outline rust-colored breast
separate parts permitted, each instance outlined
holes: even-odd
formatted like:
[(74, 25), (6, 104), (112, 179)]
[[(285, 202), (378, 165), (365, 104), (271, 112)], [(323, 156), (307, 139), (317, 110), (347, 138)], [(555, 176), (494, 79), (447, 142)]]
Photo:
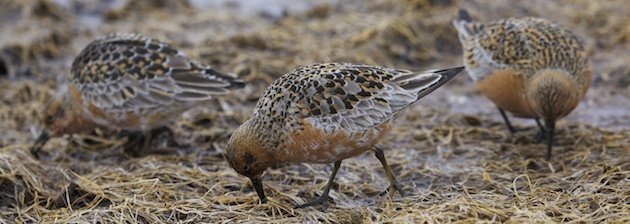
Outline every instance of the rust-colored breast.
[(83, 99), (77, 88), (73, 85), (69, 84), (70, 93), (74, 104), (76, 109), (81, 110), (81, 114), (84, 118), (89, 120), (99, 125), (110, 128), (117, 128), (130, 129), (134, 130), (142, 128), (142, 118), (132, 112), (128, 112), (123, 115), (115, 113), (105, 111), (97, 107), (91, 102), (84, 103)]
[(301, 162), (320, 163), (328, 163), (343, 159), (354, 157), (373, 147), (389, 130), (389, 122), (360, 133), (349, 133), (340, 129), (337, 131), (327, 133), (305, 122), (303, 129), (294, 131), (288, 134), (289, 138), (285, 143), (280, 145), (281, 152), (276, 155), (277, 160), (285, 162), (297, 163)]
[(499, 70), (488, 76), (484, 79), (477, 82), (477, 89), (481, 92), (497, 105), (500, 108), (508, 111), (519, 117), (532, 118), (538, 117), (538, 115), (532, 111), (531, 107), (526, 99), (526, 83), (523, 77), (518, 77), (512, 69), (506, 69), (504, 70)]

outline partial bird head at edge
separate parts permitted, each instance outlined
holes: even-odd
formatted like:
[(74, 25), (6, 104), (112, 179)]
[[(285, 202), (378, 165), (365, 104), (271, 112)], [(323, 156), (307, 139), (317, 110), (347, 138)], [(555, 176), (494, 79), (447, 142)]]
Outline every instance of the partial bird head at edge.
[(45, 126), (33, 145), (31, 151), (35, 156), (51, 137), (61, 136), (61, 135), (72, 132), (74, 119), (76, 119), (76, 115), (73, 110), (73, 104), (68, 96), (64, 94), (53, 97), (44, 108), (43, 113), (40, 118), (40, 122)]

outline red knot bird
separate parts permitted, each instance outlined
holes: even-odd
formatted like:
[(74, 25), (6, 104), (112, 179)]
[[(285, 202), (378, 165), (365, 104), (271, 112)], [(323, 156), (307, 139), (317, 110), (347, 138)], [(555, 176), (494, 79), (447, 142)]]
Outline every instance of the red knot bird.
[[(518, 117), (529, 118), (534, 118), (540, 130), (537, 137), (539, 141), (546, 138), (547, 144), (546, 160), (552, 159), (552, 148), (557, 120), (566, 116), (575, 109), (578, 104), (584, 97), (590, 85), (592, 73), (587, 53), (581, 40), (568, 29), (540, 18), (509, 18), (487, 23), (472, 22), (471, 18), (467, 11), (462, 9), (459, 13), (459, 18), (453, 21), (453, 26), (457, 29), (464, 53), (463, 58), (467, 72), (475, 82), (478, 90), (492, 101), (498, 108), (510, 132), (516, 132), (504, 111), (510, 112)], [(540, 121), (540, 117), (545, 122), (544, 127)]]
[(66, 134), (78, 133), (92, 130), (96, 127), (106, 127), (136, 132), (136, 138), (129, 141), (145, 150), (153, 135), (188, 109), (208, 101), (215, 96), (227, 94), (230, 90), (244, 87), (244, 83), (240, 80), (192, 60), (182, 52), (163, 42), (136, 34), (113, 34), (89, 43), (74, 60), (67, 78), (68, 92), (52, 100), (45, 108), (43, 119), (44, 129), (31, 149), (35, 156), (49, 138)]
[(322, 195), (317, 199), (297, 207), (305, 207), (321, 204), (325, 211), (329, 198), (329, 192), (341, 163), (345, 159), (354, 157), (368, 150), (372, 150), (385, 169), (390, 185), (387, 192), (398, 191), (403, 196), (403, 192), (377, 143), (391, 130), (393, 118), (401, 111), (449, 81), (465, 68), (464, 67), (418, 72), (374, 66), (340, 63), (324, 63), (300, 67), (282, 76), (269, 86), (259, 100), (251, 118), (245, 122), (232, 134), (226, 149), (225, 155), (232, 168), (239, 173), (249, 178), (262, 202), (266, 201), (261, 179), (262, 173), (272, 165), (286, 163), (334, 163), (333, 171)]

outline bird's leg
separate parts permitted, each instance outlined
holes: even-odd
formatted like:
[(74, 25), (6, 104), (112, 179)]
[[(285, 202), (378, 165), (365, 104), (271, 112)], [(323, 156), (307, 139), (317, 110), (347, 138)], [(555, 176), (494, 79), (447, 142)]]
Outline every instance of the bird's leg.
[(123, 145), (124, 152), (134, 157), (138, 157), (142, 154), (138, 151), (143, 147), (145, 140), (146, 142), (146, 137), (144, 133), (141, 131), (123, 131), (127, 136), (128, 141)]
[(412, 60), (410, 58), (411, 47), (409, 45), (405, 45), (405, 49), (401, 56), (402, 60), (406, 62), (412, 62)]
[(173, 131), (169, 127), (164, 126), (147, 131), (126, 131), (122, 132), (128, 136), (129, 140), (124, 146), (125, 152), (135, 157), (141, 156), (147, 154), (150, 150), (151, 144), (154, 139), (159, 136), (163, 133), (166, 133), (167, 145), (171, 146), (180, 147), (180, 146), (175, 139)]
[(512, 125), (506, 113), (503, 109), (499, 108), (498, 109), (499, 111), (504, 120), (507, 127), (510, 133), (512, 134), (516, 133), (516, 130)]
[(322, 211), (324, 211), (327, 209), (329, 200), (331, 200), (329, 196), (330, 188), (331, 190), (333, 183), (334, 185), (334, 179), (341, 164), (342, 160), (337, 160), (334, 164), (333, 172), (329, 178), (328, 182), (321, 196), (314, 200), (304, 204), (296, 206), (296, 208), (303, 208), (320, 204), (322, 205)]
[(395, 190), (399, 192), (401, 196), (405, 196), (404, 192), (401, 186), (397, 181), (390, 166), (389, 165), (386, 160), (383, 152), (378, 146), (374, 146), (373, 149), (375, 153), (375, 156), (381, 163), (386, 172), (390, 184), (388, 188), (380, 194), (380, 196), (384, 195), (384, 194), (389, 192), (390, 193), (394, 191)]
[(158, 136), (163, 133), (164, 133), (168, 136), (166, 136), (167, 140), (167, 145), (170, 146), (174, 146), (178, 148), (180, 147), (180, 144), (176, 141), (174, 132), (170, 128), (166, 126), (162, 126), (162, 127), (152, 130), (152, 135), (154, 136)]
[(150, 148), (152, 140), (153, 140), (155, 132), (155, 128), (154, 130), (144, 131), (143, 134), (144, 136), (144, 140), (141, 146), (140, 145), (139, 154), (142, 155), (146, 155), (148, 152)]
[(37, 159), (39, 159), (39, 153), (44, 144), (47, 142), (50, 137), (46, 131), (42, 131), (42, 132), (36, 140), (32, 147), (30, 149), (31, 154)]
[(551, 160), (552, 154), (552, 147), (554, 142), (555, 128), (555, 121), (551, 120), (553, 121), (545, 121), (546, 126), (547, 140), (547, 149), (546, 160)]
[(542, 124), (538, 118), (535, 118), (536, 123), (539, 128), (539, 130), (536, 135), (535, 138), (535, 142), (538, 143), (542, 142), (546, 137), (545, 138), (546, 133), (546, 129), (545, 128)]

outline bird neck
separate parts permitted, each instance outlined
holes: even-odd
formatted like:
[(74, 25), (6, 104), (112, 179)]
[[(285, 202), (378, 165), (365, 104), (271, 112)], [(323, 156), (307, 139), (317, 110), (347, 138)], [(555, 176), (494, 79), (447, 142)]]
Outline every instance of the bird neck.
[(256, 157), (267, 162), (267, 160), (271, 158), (273, 153), (276, 151), (270, 146), (269, 141), (275, 139), (268, 135), (272, 132), (271, 128), (265, 128), (265, 123), (259, 122), (255, 116), (254, 116), (241, 125), (233, 134), (235, 138), (233, 139), (238, 139), (238, 142), (234, 143), (239, 145), (239, 148), (246, 149), (251, 153), (256, 155)]

